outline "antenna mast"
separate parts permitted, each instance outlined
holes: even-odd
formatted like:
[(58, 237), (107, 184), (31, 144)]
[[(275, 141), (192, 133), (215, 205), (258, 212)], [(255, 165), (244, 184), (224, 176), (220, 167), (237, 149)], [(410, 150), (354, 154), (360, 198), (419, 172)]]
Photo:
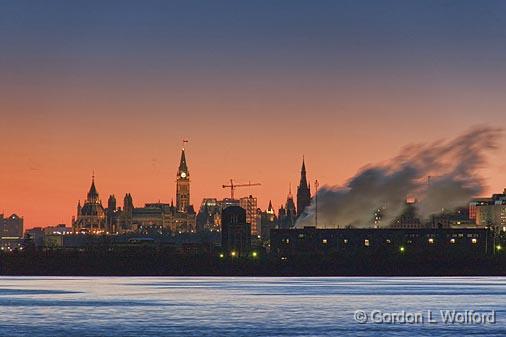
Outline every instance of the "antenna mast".
[(318, 188), (319, 184), (317, 178), (315, 181), (315, 226), (317, 229), (318, 225)]

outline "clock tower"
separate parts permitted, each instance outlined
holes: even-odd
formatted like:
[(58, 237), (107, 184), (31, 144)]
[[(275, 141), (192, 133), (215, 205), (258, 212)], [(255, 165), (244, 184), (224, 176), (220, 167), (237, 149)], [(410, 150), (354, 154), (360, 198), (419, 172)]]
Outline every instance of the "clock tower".
[(176, 210), (179, 212), (186, 213), (190, 204), (190, 185), (189, 172), (186, 161), (184, 145), (185, 141), (184, 140), (181, 155), (180, 162), (177, 174), (176, 187)]

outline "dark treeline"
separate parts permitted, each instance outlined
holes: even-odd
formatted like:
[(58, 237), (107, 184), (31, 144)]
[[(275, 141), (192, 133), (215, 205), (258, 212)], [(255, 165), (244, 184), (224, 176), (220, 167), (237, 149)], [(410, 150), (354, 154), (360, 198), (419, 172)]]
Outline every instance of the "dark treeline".
[(177, 254), (169, 251), (144, 249), (115, 252), (95, 250), (91, 251), (68, 251), (64, 250), (21, 252), (0, 255), (0, 275), (64, 276), (487, 276), (506, 276), (506, 259), (505, 255), (489, 256), (464, 256), (443, 254), (423, 255), (406, 254), (400, 255), (377, 255), (368, 254), (348, 256), (328, 255), (302, 255), (281, 259), (276, 257), (265, 255), (254, 258), (221, 258), (213, 254), (192, 255), (188, 254)]

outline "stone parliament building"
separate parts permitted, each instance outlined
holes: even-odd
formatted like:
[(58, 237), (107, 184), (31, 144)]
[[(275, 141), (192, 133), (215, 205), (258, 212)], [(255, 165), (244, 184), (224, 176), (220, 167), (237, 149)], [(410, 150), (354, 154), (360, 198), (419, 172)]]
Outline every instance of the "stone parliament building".
[(185, 151), (183, 146), (176, 181), (176, 204), (170, 203), (148, 203), (141, 207), (135, 207), (131, 194), (127, 193), (123, 200), (123, 208), (117, 207), (115, 195), (109, 196), (106, 208), (102, 205), (93, 176), (91, 186), (83, 205), (79, 201), (77, 207), (77, 215), (72, 219), (73, 231), (80, 233), (103, 234), (156, 231), (161, 232), (194, 232), (196, 224), (196, 214), (190, 202), (190, 175), (186, 161)]

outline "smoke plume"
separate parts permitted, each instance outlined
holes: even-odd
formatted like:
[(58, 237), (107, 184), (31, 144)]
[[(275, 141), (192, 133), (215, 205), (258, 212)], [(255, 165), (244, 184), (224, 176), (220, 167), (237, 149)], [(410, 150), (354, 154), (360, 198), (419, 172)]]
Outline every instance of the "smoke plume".
[[(382, 226), (387, 226), (405, 210), (406, 198), (415, 198), (418, 215), (426, 219), (432, 214), (439, 213), (443, 210), (453, 210), (457, 207), (467, 205), (470, 199), (483, 191), (484, 182), (478, 171), (486, 164), (489, 151), (497, 149), (497, 143), (502, 133), (501, 129), (486, 127), (475, 127), (464, 134), (450, 141), (440, 141), (428, 144), (418, 144), (405, 147), (399, 155), (383, 163), (364, 167), (343, 186), (323, 186), (318, 192), (318, 227), (332, 228), (349, 226), (356, 227), (370, 227), (375, 211), (382, 209)], [(315, 220), (315, 198), (306, 211), (307, 215), (299, 219), (296, 227), (314, 226)]]

